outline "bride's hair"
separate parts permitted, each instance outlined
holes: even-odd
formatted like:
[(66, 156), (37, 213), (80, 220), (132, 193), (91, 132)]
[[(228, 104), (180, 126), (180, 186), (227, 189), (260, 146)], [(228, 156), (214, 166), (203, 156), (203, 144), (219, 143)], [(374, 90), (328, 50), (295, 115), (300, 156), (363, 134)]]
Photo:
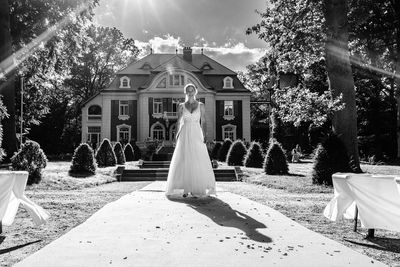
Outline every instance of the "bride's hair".
[(196, 100), (196, 96), (198, 92), (198, 91), (195, 85), (191, 83), (190, 83), (186, 85), (185, 85), (184, 89), (185, 97), (185, 102), (188, 101), (188, 97), (186, 91), (187, 93), (187, 88), (189, 87), (193, 87), (195, 91), (194, 99)]

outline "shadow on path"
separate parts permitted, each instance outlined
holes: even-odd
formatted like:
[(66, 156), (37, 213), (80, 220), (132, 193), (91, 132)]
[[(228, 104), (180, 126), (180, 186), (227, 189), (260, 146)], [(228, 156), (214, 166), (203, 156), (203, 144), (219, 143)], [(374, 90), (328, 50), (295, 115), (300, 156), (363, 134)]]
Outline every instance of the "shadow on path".
[(259, 242), (267, 243), (272, 242), (271, 238), (262, 234), (257, 231), (257, 229), (262, 228), (267, 228), (264, 224), (254, 219), (246, 214), (236, 210), (232, 209), (229, 204), (217, 198), (213, 197), (207, 198), (201, 198), (197, 199), (193, 198), (169, 198), (169, 200), (176, 202), (184, 203), (198, 212), (210, 218), (217, 224), (224, 227), (233, 227), (239, 229), (244, 232), (249, 239)]
[[(373, 238), (369, 238), (364, 241), (356, 241), (348, 239), (344, 239), (345, 241), (358, 245), (362, 246), (379, 250), (387, 251), (396, 253), (400, 253), (400, 239), (391, 238), (379, 237), (375, 237)], [(372, 243), (374, 244), (369, 244)]]
[(41, 240), (38, 240), (30, 242), (24, 244), (8, 248), (4, 249), (1, 249), (0, 251), (0, 255), (3, 254), (19, 249), (32, 244), (37, 243), (43, 241)]

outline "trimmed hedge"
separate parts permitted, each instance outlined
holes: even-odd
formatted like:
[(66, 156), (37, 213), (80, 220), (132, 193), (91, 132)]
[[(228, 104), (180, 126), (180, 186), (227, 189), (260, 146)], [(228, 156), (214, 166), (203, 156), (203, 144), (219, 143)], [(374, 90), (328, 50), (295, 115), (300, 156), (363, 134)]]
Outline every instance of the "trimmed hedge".
[(21, 147), (19, 151), (11, 158), (11, 162), (13, 170), (19, 170), (28, 171), (29, 173), (27, 184), (30, 185), (34, 183), (38, 184), (42, 178), (42, 169), (46, 168), (47, 162), (47, 158), (45, 154), (38, 143), (34, 141), (26, 141)]
[(315, 153), (313, 170), (312, 171), (312, 180), (313, 184), (322, 184), (332, 186), (332, 174), (336, 172), (352, 172), (350, 165), (348, 156), (347, 151), (343, 143), (336, 134), (330, 133), (318, 146)]
[(73, 174), (91, 175), (95, 174), (96, 170), (96, 163), (94, 157), (94, 152), (92, 148), (86, 143), (81, 143), (75, 150), (73, 156), (69, 173), (73, 176), (75, 175)]
[(218, 159), (218, 153), (220, 149), (222, 146), (222, 144), (218, 142), (217, 144), (216, 142), (211, 152), (211, 156), (210, 154), (211, 159)]
[(142, 157), (142, 153), (140, 149), (136, 144), (136, 141), (133, 141), (130, 143), (133, 149), (134, 155), (133, 161), (137, 161), (141, 159)]
[(106, 138), (104, 138), (99, 148), (96, 153), (95, 157), (98, 165), (98, 167), (104, 167), (115, 166), (116, 164), (116, 157), (111, 145), (110, 141)]
[(286, 158), (285, 153), (280, 143), (274, 139), (271, 139), (269, 148), (266, 155), (263, 168), (266, 174), (288, 174), (289, 169), (288, 167), (288, 163)]
[(125, 164), (126, 160), (124, 152), (122, 146), (120, 142), (117, 142), (114, 146), (114, 152), (116, 157), (117, 163), (117, 164), (121, 165)]
[(218, 161), (225, 162), (226, 160), (227, 154), (232, 144), (232, 141), (229, 139), (225, 139), (225, 140), (220, 149), (219, 148), (218, 157)]
[(248, 150), (244, 160), (244, 166), (248, 167), (261, 168), (263, 167), (264, 157), (264, 155), (260, 143), (256, 142), (252, 142), (249, 149)]
[(125, 146), (124, 150), (125, 158), (127, 162), (130, 161), (134, 161), (134, 152), (132, 147), (129, 143)]
[(243, 166), (243, 164), (244, 158), (247, 152), (246, 148), (244, 144), (241, 140), (236, 140), (231, 146), (227, 154), (227, 165), (232, 166)]

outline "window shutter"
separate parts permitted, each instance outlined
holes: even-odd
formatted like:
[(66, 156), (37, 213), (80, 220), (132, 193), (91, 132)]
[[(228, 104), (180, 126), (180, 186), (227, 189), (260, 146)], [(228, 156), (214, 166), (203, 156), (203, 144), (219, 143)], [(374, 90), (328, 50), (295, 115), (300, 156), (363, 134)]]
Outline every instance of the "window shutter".
[(235, 117), (238, 116), (239, 112), (238, 114), (239, 108), (239, 100), (234, 100), (233, 103), (234, 115)]
[(172, 111), (172, 98), (167, 98), (167, 102), (166, 111)]
[(168, 111), (168, 105), (167, 107), (168, 103), (168, 99), (167, 98), (163, 98), (162, 101), (162, 113), (166, 111)]
[(133, 105), (133, 101), (131, 99), (129, 102), (129, 115), (132, 116), (134, 115)]
[(222, 116), (220, 117), (224, 116), (224, 101), (216, 101), (220, 103), (218, 104), (219, 112), (219, 116)]
[(148, 102), (148, 108), (150, 116), (152, 113), (153, 115), (153, 98), (151, 97), (149, 97)]
[(111, 109), (112, 113), (112, 117), (118, 117), (119, 115), (119, 100), (112, 100), (111, 105), (112, 105)]

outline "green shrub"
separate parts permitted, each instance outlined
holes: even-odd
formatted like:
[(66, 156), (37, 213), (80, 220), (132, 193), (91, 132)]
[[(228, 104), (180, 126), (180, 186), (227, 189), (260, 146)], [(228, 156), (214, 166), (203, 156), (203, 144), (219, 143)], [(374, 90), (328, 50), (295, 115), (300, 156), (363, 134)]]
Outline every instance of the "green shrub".
[(85, 143), (82, 143), (75, 149), (69, 173), (73, 176), (77, 174), (82, 175), (91, 175), (95, 174), (96, 170), (96, 163), (94, 158), (94, 154), (93, 150), (89, 145)]
[(236, 140), (231, 146), (227, 154), (227, 164), (230, 166), (243, 166), (243, 161), (247, 151), (245, 146), (241, 140)]
[(130, 161), (134, 161), (134, 152), (132, 147), (131, 144), (128, 143), (125, 147), (124, 152), (126, 161), (128, 162)]
[(218, 160), (222, 162), (225, 162), (226, 160), (227, 154), (232, 144), (232, 141), (229, 139), (225, 139), (225, 140), (218, 152)]
[(133, 149), (133, 153), (134, 157), (133, 156), (133, 161), (136, 161), (142, 158), (142, 154), (140, 148), (136, 145), (136, 141), (133, 141), (130, 143)]
[(218, 153), (220, 149), (222, 146), (222, 144), (218, 142), (219, 143), (216, 143), (212, 149), (210, 157), (212, 158), (210, 159), (218, 159)]
[(46, 167), (47, 163), (47, 159), (45, 154), (38, 143), (34, 141), (26, 141), (21, 147), (19, 151), (11, 158), (11, 162), (13, 170), (19, 170), (28, 171), (29, 173), (27, 184), (30, 185), (34, 183), (38, 184), (42, 178), (42, 169)]
[(279, 117), (277, 113), (278, 112), (272, 112), (270, 116), (271, 126), (271, 134), (270, 138), (277, 140), (280, 144), (281, 143), (284, 135), (283, 123), (281, 119)]
[(264, 165), (264, 170), (266, 174), (287, 174), (288, 172), (288, 163), (286, 158), (285, 153), (280, 143), (274, 139), (270, 140), (270, 145), (265, 158)]
[(312, 182), (315, 184), (319, 184), (332, 185), (332, 174), (336, 172), (352, 172), (349, 162), (349, 158), (345, 147), (342, 141), (334, 134), (329, 134), (318, 146), (315, 153), (313, 170), (312, 171)]
[(249, 149), (248, 150), (244, 160), (244, 166), (248, 167), (261, 168), (263, 167), (264, 157), (264, 156), (260, 143), (256, 142), (252, 142)]
[(96, 153), (95, 157), (97, 162), (98, 167), (104, 167), (115, 166), (116, 164), (116, 157), (111, 145), (110, 141), (106, 138), (104, 138), (99, 148)]
[(126, 160), (124, 152), (122, 148), (122, 147), (121, 143), (117, 142), (114, 146), (114, 152), (116, 157), (117, 163), (117, 164), (121, 165), (125, 164)]

